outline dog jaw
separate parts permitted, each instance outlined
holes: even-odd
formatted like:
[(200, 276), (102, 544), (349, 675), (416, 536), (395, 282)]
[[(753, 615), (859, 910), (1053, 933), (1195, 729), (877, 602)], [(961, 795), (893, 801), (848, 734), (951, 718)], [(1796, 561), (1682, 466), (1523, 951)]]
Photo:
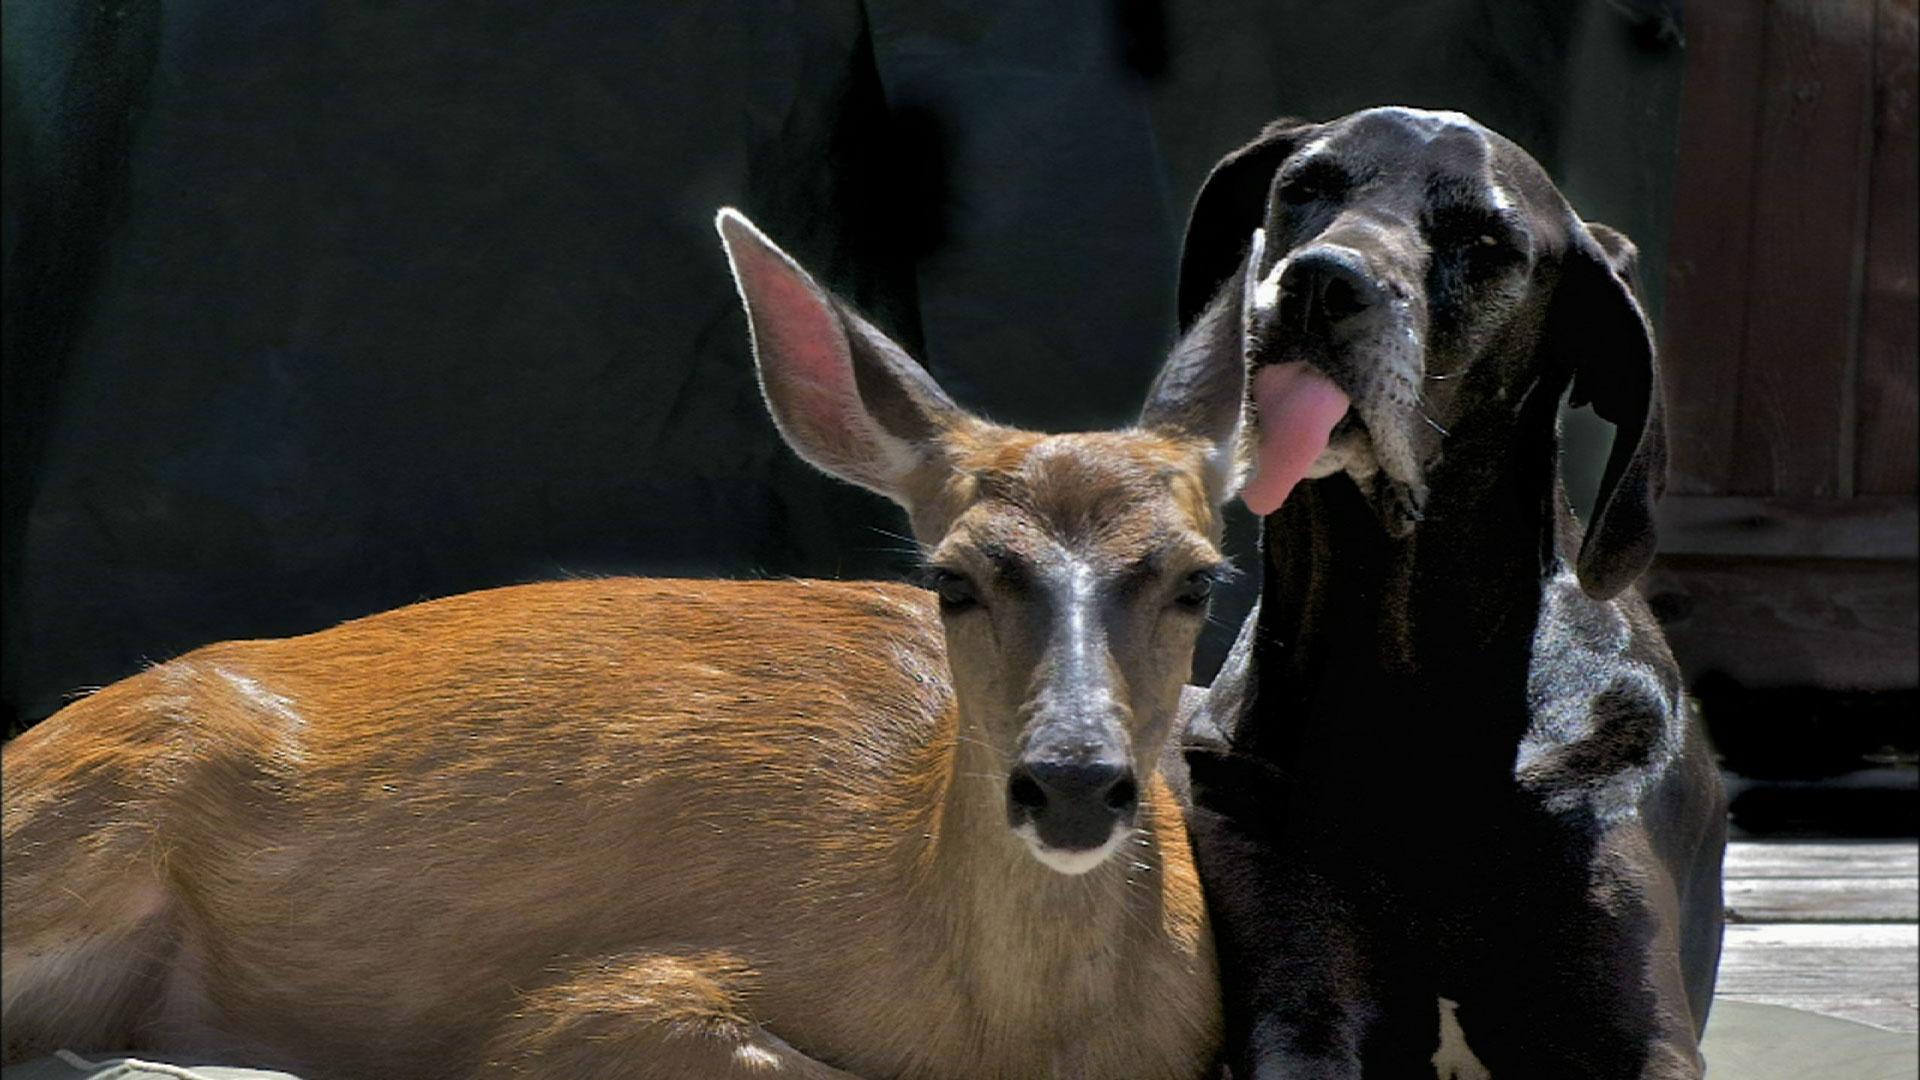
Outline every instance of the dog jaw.
[[(1419, 520), (1427, 497), (1426, 464), (1434, 449), (1430, 437), (1439, 431), (1422, 412), (1426, 338), (1420, 315), (1404, 295), (1396, 295), (1355, 332), (1336, 341), (1292, 336), (1280, 330), (1276, 318), (1283, 276), (1294, 254), (1280, 258), (1266, 275), (1249, 282), (1245, 299), (1248, 361), (1256, 367), (1300, 361), (1323, 374), (1348, 396), (1351, 413), (1335, 427), (1323, 451), (1303, 470), (1303, 479), (1321, 479), (1344, 472), (1368, 495), (1389, 534), (1404, 538)], [(1269, 434), (1262, 432), (1259, 458), (1267, 458)]]

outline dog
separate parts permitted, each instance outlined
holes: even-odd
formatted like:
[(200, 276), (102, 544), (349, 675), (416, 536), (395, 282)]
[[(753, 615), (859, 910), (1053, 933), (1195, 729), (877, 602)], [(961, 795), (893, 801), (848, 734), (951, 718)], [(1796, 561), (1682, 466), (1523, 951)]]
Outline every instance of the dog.
[[(1725, 800), (1713, 759), (1662, 634), (1632, 584), (1650, 562), (1665, 459), (1660, 383), (1651, 331), (1632, 287), (1635, 247), (1614, 229), (1581, 220), (1538, 163), (1512, 142), (1459, 113), (1376, 107), (1326, 123), (1277, 121), (1211, 171), (1190, 216), (1178, 287), (1183, 327), (1207, 317), (1240, 330), (1212, 347), (1245, 349), (1259, 429), (1244, 499), (1263, 519), (1263, 593), (1215, 683), (1197, 703), (1187, 749), (1197, 856), (1220, 946), (1231, 1074), (1242, 1078), (1436, 1077), (1440, 1080), (1696, 1077), (1721, 941)], [(1594, 510), (1582, 536), (1558, 474), (1558, 412), (1567, 391), (1618, 427)]]

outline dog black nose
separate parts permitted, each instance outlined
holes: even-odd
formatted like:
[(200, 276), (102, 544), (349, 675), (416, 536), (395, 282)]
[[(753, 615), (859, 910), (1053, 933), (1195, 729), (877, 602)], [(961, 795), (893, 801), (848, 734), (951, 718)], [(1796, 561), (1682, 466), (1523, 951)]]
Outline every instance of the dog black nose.
[(1031, 820), (1042, 841), (1049, 846), (1076, 850), (1097, 847), (1107, 841), (1116, 823), (1131, 819), (1138, 806), (1139, 790), (1130, 764), (1106, 761), (1068, 761), (1044, 760), (1022, 761), (1011, 772), (1008, 793), (1010, 815)]
[(1280, 283), (1279, 316), (1284, 325), (1297, 330), (1335, 328), (1377, 306), (1382, 298), (1382, 290), (1367, 271), (1359, 256), (1343, 248), (1319, 246), (1293, 256), (1282, 274)]

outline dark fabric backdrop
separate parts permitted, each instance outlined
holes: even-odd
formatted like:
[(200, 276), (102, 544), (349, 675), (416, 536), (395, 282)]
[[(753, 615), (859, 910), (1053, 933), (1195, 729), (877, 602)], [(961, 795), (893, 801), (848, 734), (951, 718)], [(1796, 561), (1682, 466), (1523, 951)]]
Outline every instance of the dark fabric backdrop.
[[(1174, 269), (1186, 206), (1212, 162), (1280, 113), (1323, 118), (1375, 103), (1464, 109), (1532, 149), (1586, 214), (1625, 229), (1662, 266), (1680, 64), (1677, 5), (1651, 2), (1100, 0), (589, 3), (425, 0), (396, 5), (317, 0), (101, 0), (71, 4), (5, 2), (5, 695), (10, 724), (41, 718), (70, 696), (215, 639), (294, 634), (424, 598), (551, 576), (604, 573), (895, 576), (910, 563), (901, 515), (883, 501), (816, 475), (781, 446), (754, 390), (746, 331), (709, 219), (732, 203), (918, 353), (958, 400), (1004, 422), (1063, 429), (1127, 422), (1171, 337)], [(1227, 599), (1199, 667), (1210, 674), (1252, 592), (1250, 581)], [(1574, 429), (1576, 491), (1605, 446), (1605, 425)], [(1242, 514), (1232, 537), (1245, 565), (1251, 529)]]

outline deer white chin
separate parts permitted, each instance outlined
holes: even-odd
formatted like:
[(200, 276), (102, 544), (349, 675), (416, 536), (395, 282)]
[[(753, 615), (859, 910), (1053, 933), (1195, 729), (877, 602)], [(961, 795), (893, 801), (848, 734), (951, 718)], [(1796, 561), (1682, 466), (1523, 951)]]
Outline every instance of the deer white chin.
[(1108, 860), (1118, 848), (1130, 830), (1116, 822), (1106, 841), (1097, 847), (1086, 849), (1068, 849), (1048, 846), (1039, 837), (1033, 824), (1029, 822), (1018, 827), (1013, 831), (1026, 845), (1030, 853), (1042, 864), (1059, 873), (1070, 876), (1078, 876), (1090, 872)]

